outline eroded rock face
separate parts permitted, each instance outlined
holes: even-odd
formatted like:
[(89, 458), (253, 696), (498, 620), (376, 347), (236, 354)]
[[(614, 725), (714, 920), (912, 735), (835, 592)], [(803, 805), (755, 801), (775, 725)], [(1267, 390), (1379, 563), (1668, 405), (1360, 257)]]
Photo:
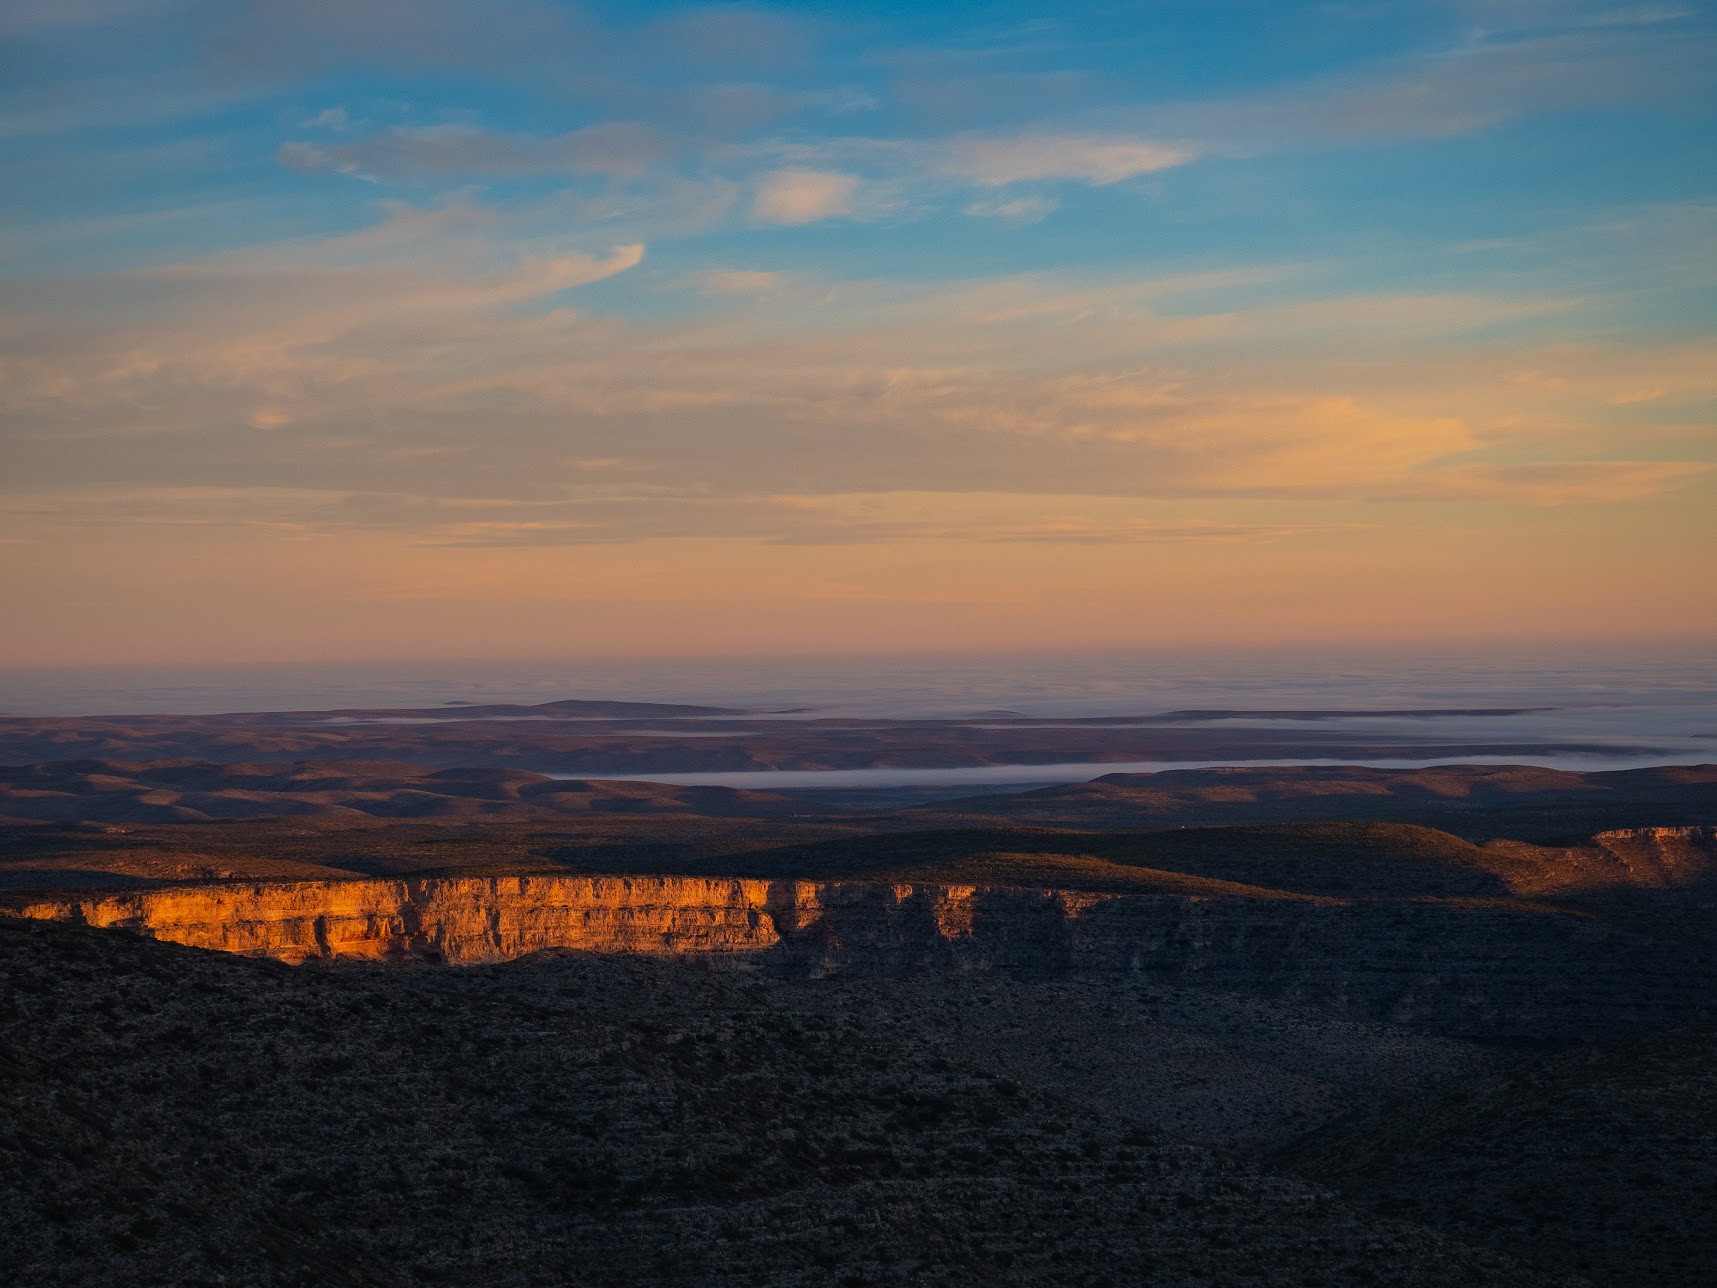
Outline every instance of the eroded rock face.
[(1649, 827), (1599, 832), (1593, 839), (1594, 846), (1614, 859), (1626, 873), (1626, 884), (1642, 888), (1676, 889), (1709, 883), (1717, 876), (1717, 829), (1706, 827)]
[(678, 877), (515, 876), (511, 877), (221, 884), (53, 899), (21, 906), (23, 916), (121, 929), (192, 946), (301, 962), (343, 959), (488, 964), (553, 949), (660, 955), (697, 955), (797, 973), (992, 970), (1039, 976), (1078, 974), (1136, 977), (1312, 1003), (1344, 1013), (1446, 1032), (1500, 1036), (1594, 1036), (1699, 1020), (1711, 1015), (1717, 964), (1700, 944), (1674, 945), (1576, 913), (1497, 900), (1176, 897), (1005, 887)]
[(1145, 902), (1069, 891), (992, 889), (970, 886), (685, 877), (519, 876), (507, 877), (210, 884), (34, 902), (19, 909), (23, 916), (121, 929), (185, 945), (301, 963), (320, 959), (426, 960), (458, 965), (495, 963), (550, 949), (643, 954), (760, 954), (801, 959), (826, 958), (883, 970), (969, 958), (1016, 966), (1065, 967), (1076, 949), (1078, 918), (1095, 907)]
[(1486, 846), (1492, 853), (1518, 861), (1503, 873), (1511, 889), (1520, 894), (1557, 894), (1629, 890), (1648, 891), (1689, 890), (1717, 886), (1717, 828), (1693, 826), (1660, 826), (1603, 831), (1579, 845), (1559, 848), (1540, 847), (1514, 841), (1495, 841)]
[(36, 903), (23, 907), (23, 915), (125, 929), (177, 943), (296, 962), (349, 958), (380, 960), (418, 958), (464, 965), (504, 961), (553, 947), (625, 953), (715, 953), (760, 950), (780, 942), (776, 917), (794, 925), (800, 899), (815, 899), (815, 889), (798, 883), (731, 879), (524, 877), (222, 884)]

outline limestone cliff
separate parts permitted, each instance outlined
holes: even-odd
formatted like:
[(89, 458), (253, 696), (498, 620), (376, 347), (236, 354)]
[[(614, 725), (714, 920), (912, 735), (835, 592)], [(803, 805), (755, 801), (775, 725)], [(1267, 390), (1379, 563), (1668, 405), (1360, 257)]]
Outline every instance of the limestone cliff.
[(1707, 1018), (1717, 974), (1711, 951), (1685, 944), (1667, 953), (1659, 940), (1576, 913), (1502, 900), (1264, 898), (1115, 894), (1009, 887), (684, 877), (513, 876), (509, 877), (216, 884), (61, 898), (22, 905), (23, 916), (126, 929), (177, 943), (298, 962), (344, 959), (489, 964), (547, 950), (702, 955), (798, 973), (895, 973), (927, 968), (1147, 978), (1316, 1003), (1347, 1013), (1473, 1035), (1595, 1035)]
[(799, 898), (815, 899), (815, 889), (790, 882), (685, 878), (523, 877), (212, 884), (29, 904), (23, 915), (125, 929), (186, 945), (301, 962), (314, 959), (431, 960), (464, 965), (501, 961), (552, 948), (628, 953), (731, 952), (766, 948), (778, 942), (777, 916), (792, 923)]
[(1066, 959), (1082, 912), (1128, 901), (1083, 892), (984, 888), (972, 886), (686, 877), (682, 876), (524, 876), (207, 884), (32, 902), (17, 909), (25, 916), (127, 930), (171, 942), (292, 962), (335, 959), (422, 960), (458, 965), (495, 963), (550, 949), (649, 954), (774, 954), (803, 958), (824, 955), (886, 969), (963, 947), (1013, 964)]

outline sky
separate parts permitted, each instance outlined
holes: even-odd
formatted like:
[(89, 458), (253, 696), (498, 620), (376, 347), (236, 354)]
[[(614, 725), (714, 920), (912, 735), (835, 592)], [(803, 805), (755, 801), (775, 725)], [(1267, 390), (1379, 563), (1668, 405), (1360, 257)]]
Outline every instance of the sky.
[(11, 0), (0, 11), (0, 591), (14, 613), (0, 640), (2, 665), (1485, 642), (1717, 640), (1717, 17), (1711, 4), (1515, 0), (793, 4), (698, 7), (512, 0)]

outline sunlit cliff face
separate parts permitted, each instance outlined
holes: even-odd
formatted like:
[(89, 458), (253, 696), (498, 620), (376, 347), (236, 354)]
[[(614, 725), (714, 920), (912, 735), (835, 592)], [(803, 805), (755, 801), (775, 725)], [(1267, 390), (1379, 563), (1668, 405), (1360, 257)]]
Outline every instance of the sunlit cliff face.
[(772, 949), (794, 939), (839, 947), (833, 928), (928, 946), (973, 935), (975, 902), (1013, 904), (1008, 910), (1053, 928), (1102, 897), (1055, 891), (980, 892), (974, 887), (663, 877), (513, 877), (426, 880), (211, 885), (31, 904), (21, 910), (25, 916), (123, 929), (186, 945), (297, 962), (340, 959), (399, 961), (418, 959), (462, 965), (502, 961), (549, 949), (648, 954), (732, 954)]
[[(300, 963), (341, 959), (488, 964), (555, 949), (661, 955), (772, 955), (893, 967), (934, 961), (1054, 969), (1083, 962), (1136, 965), (1150, 957), (1179, 963), (1232, 948), (1248, 954), (1296, 922), (1327, 922), (1387, 901), (1323, 897), (1158, 873), (1183, 888), (1147, 894), (1106, 894), (1066, 890), (915, 882), (817, 881), (667, 876), (533, 876), (210, 884), (38, 901), (17, 909), (24, 916), (126, 930), (179, 944)], [(1717, 843), (1710, 828), (1669, 827), (1607, 831), (1581, 846), (1561, 850), (1504, 841), (1485, 852), (1496, 895), (1574, 894), (1623, 889), (1667, 890), (1707, 884), (1717, 872)], [(1441, 904), (1452, 916), (1465, 906), (1453, 898)]]
[(1534, 900), (1182, 894), (1104, 894), (1018, 887), (666, 877), (521, 877), (224, 884), (43, 900), (16, 909), (31, 918), (123, 929), (175, 943), (294, 962), (498, 963), (553, 950), (683, 957), (798, 976), (903, 974), (921, 970), (1144, 979), (1311, 1003), (1361, 1017), (1471, 1035), (1528, 1031), (1566, 1038), (1597, 1024), (1631, 1026), (1691, 1022), (1712, 1013), (1710, 969), (1609, 922)]
[(1625, 890), (1674, 890), (1706, 885), (1717, 876), (1717, 829), (1691, 826), (1617, 829), (1600, 833), (1584, 844), (1563, 850), (1548, 850), (1516, 843), (1493, 843), (1490, 848), (1502, 859), (1518, 859), (1519, 866), (1498, 865), (1513, 892), (1520, 894), (1557, 894)]
[(341, 958), (380, 960), (429, 959), (461, 964), (505, 960), (549, 947), (651, 953), (764, 948), (780, 940), (773, 913), (790, 913), (798, 898), (795, 884), (786, 882), (778, 896), (770, 882), (647, 879), (520, 878), (475, 880), (315, 882), (197, 887), (30, 906), (24, 914), (131, 930), (180, 944), (297, 962)]

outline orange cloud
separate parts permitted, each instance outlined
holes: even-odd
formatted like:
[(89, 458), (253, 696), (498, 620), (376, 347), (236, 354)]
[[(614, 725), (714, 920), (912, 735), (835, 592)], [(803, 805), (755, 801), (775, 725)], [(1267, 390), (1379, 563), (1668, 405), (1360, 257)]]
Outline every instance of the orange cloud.
[[(592, 252), (546, 242), (498, 255), (487, 211), (398, 209), (373, 229), (340, 238), (55, 284), (0, 282), (0, 409), (30, 468), (0, 484), (0, 540), (31, 554), (8, 562), (0, 592), (38, 609), (7, 640), (9, 660), (138, 655), (388, 655), (432, 638), (442, 651), (666, 650), (693, 615), (712, 648), (1084, 643), (1220, 638), (1226, 630), (1315, 639), (1579, 626), (1595, 599), (1637, 611), (1640, 629), (1703, 630), (1714, 610), (1673, 588), (1710, 579), (1713, 442), (1709, 426), (1675, 411), (1717, 394), (1717, 362), (1710, 344), (1498, 340), (1496, 326), (1556, 317), (1559, 301), (1445, 295), (1240, 304), (1236, 292), (1269, 280), (1278, 297), (1293, 272), (1275, 267), (1101, 283), (1042, 274), (946, 286), (821, 281), (761, 268), (674, 281), (696, 308), (677, 320), (625, 321), (579, 310), (577, 288), (640, 265), (641, 246)], [(802, 621), (805, 601), (846, 607)]]

